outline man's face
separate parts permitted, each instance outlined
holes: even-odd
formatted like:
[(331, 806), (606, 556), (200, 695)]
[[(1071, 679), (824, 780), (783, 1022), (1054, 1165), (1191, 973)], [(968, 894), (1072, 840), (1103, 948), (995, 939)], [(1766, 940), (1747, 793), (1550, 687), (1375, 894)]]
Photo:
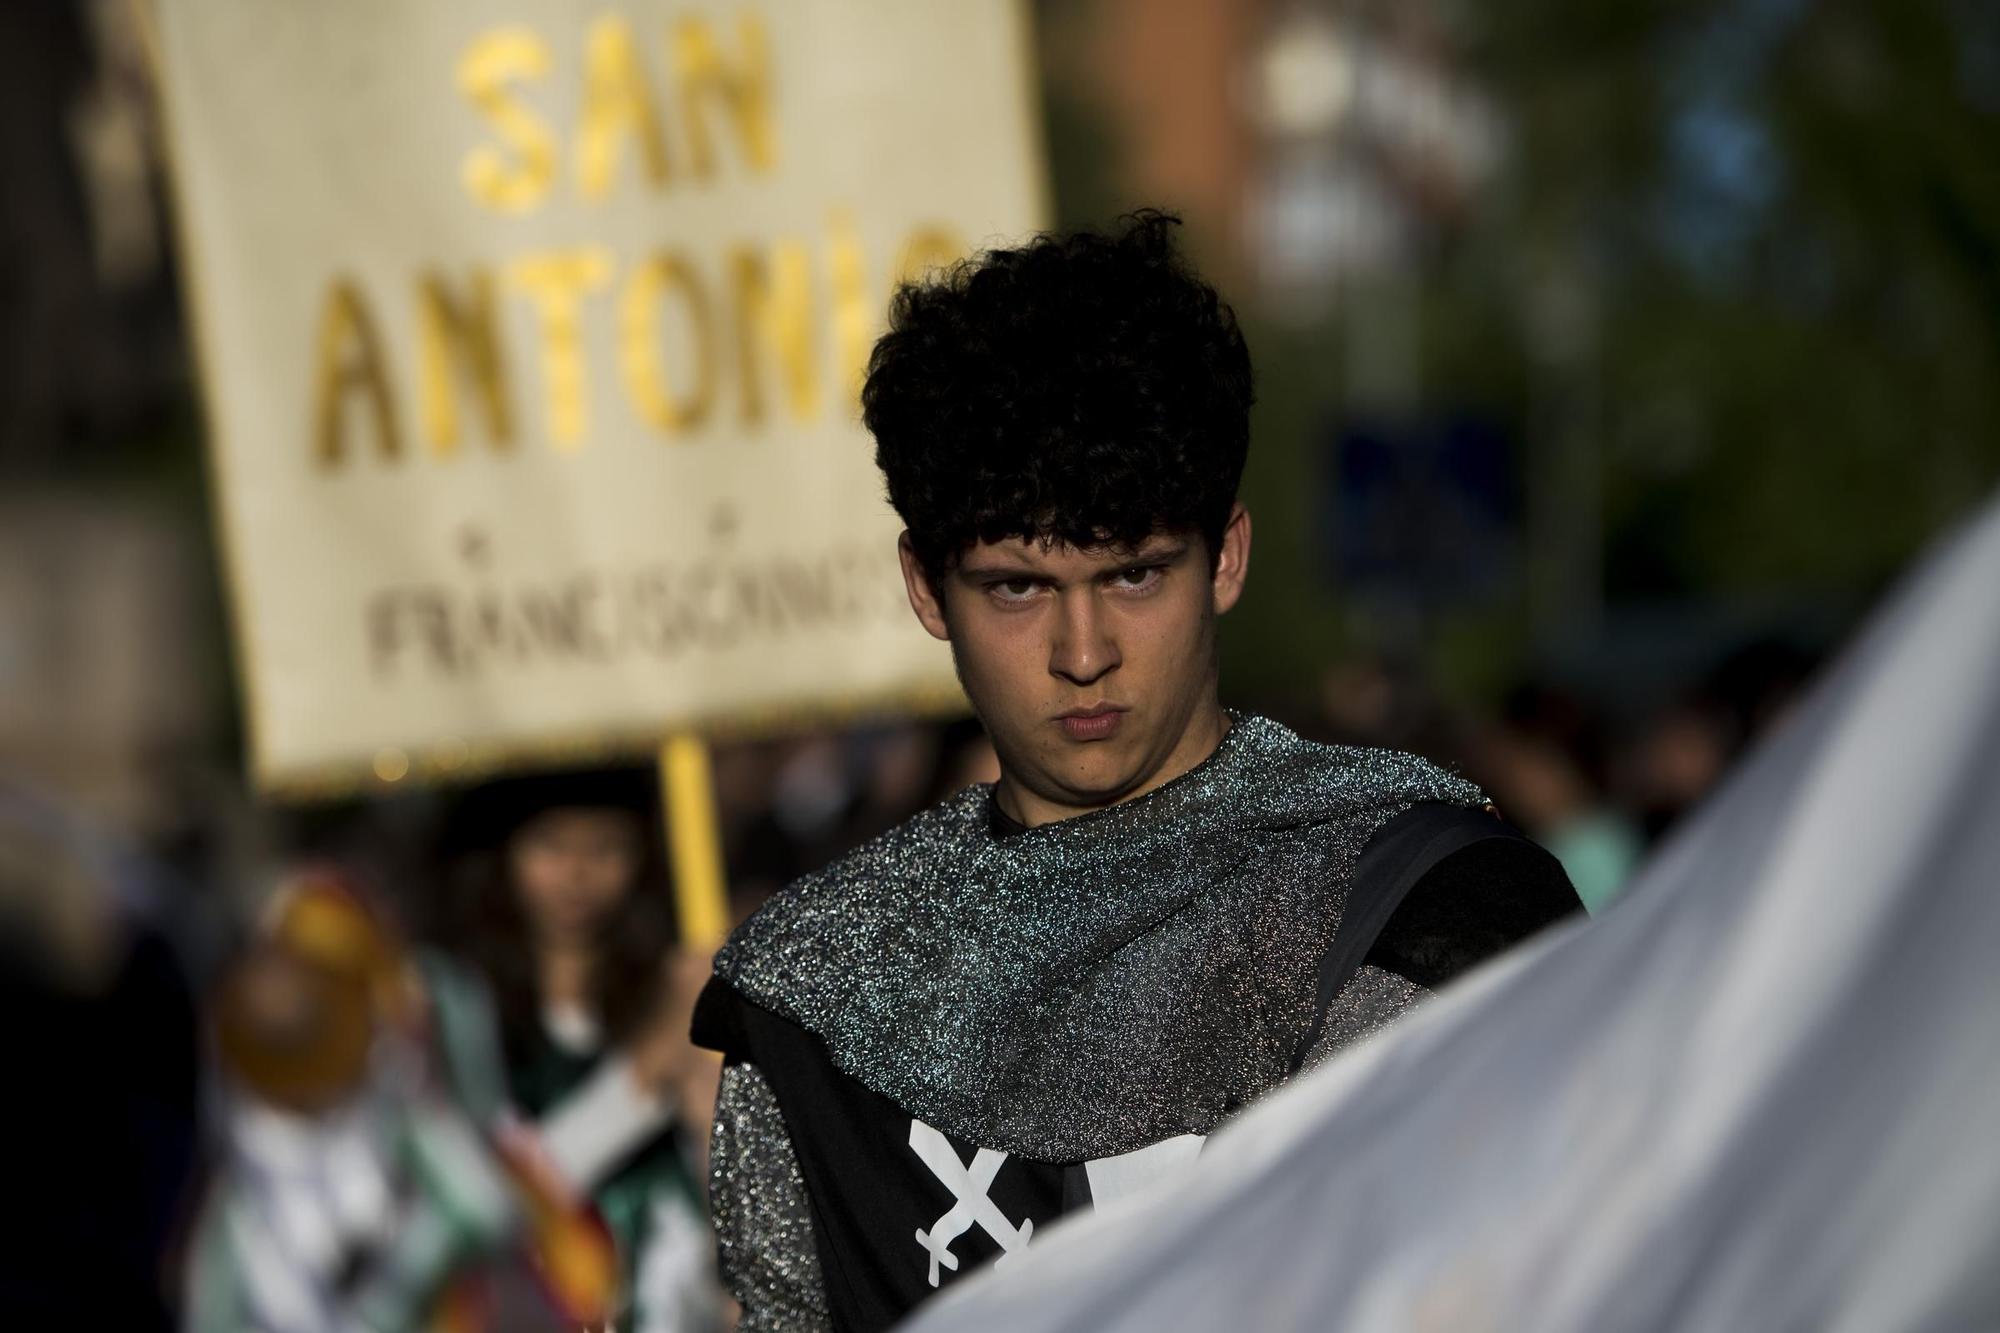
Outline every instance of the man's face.
[(1049, 548), (1021, 538), (974, 545), (934, 589), (905, 540), (902, 559), (913, 608), (930, 633), (950, 641), (961, 682), (995, 745), (1002, 770), (1000, 797), (1007, 812), (1032, 825), (1102, 807), (1143, 793), (1188, 770), (1211, 752), (1227, 725), (1216, 698), (1215, 619), (1239, 597), (1248, 562), (1250, 522), (1240, 504), (1232, 513), (1213, 572), (1204, 541), (1196, 534), (1156, 534), (1135, 548)]

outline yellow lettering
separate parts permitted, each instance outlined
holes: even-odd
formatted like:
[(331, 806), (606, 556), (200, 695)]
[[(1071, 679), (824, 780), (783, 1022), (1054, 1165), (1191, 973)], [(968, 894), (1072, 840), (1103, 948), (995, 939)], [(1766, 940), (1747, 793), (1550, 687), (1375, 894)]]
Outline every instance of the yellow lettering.
[(820, 408), (814, 351), (809, 259), (803, 246), (790, 242), (775, 246), (771, 264), (754, 248), (741, 246), (731, 249), (729, 264), (743, 418), (750, 423), (762, 421), (764, 411), (760, 364), (764, 350), (774, 354), (780, 363), (788, 409), (795, 419), (808, 420)]
[(609, 13), (594, 21), (587, 32), (581, 114), (576, 153), (579, 190), (584, 198), (596, 201), (607, 196), (614, 180), (623, 143), (629, 137), (637, 139), (647, 181), (656, 188), (666, 182), (669, 172), (667, 149), (653, 95), (633, 40), (629, 24), (621, 17)]
[(547, 75), (551, 59), (547, 43), (529, 27), (507, 26), (484, 33), (474, 40), (460, 59), (456, 73), (461, 93), (486, 117), (512, 154), (493, 144), (480, 145), (466, 156), (461, 177), (470, 196), (481, 205), (499, 212), (520, 213), (535, 209), (546, 197), (557, 173), (558, 151), (556, 138), (546, 124), (528, 107), (512, 97), (512, 82), (539, 80)]
[(375, 325), (360, 288), (349, 278), (337, 276), (329, 287), (318, 330), (315, 405), (315, 449), (318, 462), (327, 468), (339, 465), (345, 458), (346, 405), (351, 394), (358, 393), (374, 421), (378, 451), (387, 458), (400, 458), (401, 446), (393, 392)]
[(579, 247), (524, 256), (508, 265), (508, 284), (526, 294), (537, 306), (542, 337), (542, 364), (551, 439), (560, 450), (579, 449), (588, 431), (588, 384), (580, 318), (583, 296), (608, 284), (614, 267), (610, 252), (602, 247)]
[(460, 438), (457, 385), (460, 378), (469, 379), (490, 439), (499, 446), (511, 445), (514, 427), (505, 382), (505, 365), (498, 330), (493, 274), (482, 267), (474, 271), (464, 296), (454, 294), (442, 276), (434, 272), (423, 274), (417, 285), (421, 413), (425, 434), (437, 457), (455, 456)]
[(761, 21), (746, 14), (738, 25), (742, 59), (733, 67), (725, 61), (707, 21), (686, 17), (675, 26), (671, 45), (682, 119), (688, 130), (691, 167), (698, 178), (709, 179), (717, 164), (709, 133), (708, 104), (719, 100), (734, 124), (746, 162), (755, 172), (769, 172), (776, 166), (777, 152), (769, 42)]
[(851, 409), (857, 407), (867, 363), (877, 332), (878, 311), (868, 298), (863, 251), (850, 211), (841, 207), (830, 212), (827, 258), (832, 310), (832, 326), (837, 355), (839, 381), (845, 403)]
[(899, 253), (892, 271), (894, 286), (899, 286), (922, 277), (931, 270), (952, 265), (969, 253), (967, 246), (956, 230), (944, 224), (926, 224), (920, 226), (909, 235)]
[[(679, 255), (663, 251), (638, 267), (622, 291), (618, 319), (618, 350), (626, 390), (640, 418), (667, 434), (691, 429), (703, 423), (712, 408), (716, 386), (715, 338), (708, 299), (691, 266)], [(675, 397), (664, 370), (665, 350), (660, 314), (663, 299), (670, 291), (679, 293), (687, 311), (695, 360), (694, 388), (684, 399)]]

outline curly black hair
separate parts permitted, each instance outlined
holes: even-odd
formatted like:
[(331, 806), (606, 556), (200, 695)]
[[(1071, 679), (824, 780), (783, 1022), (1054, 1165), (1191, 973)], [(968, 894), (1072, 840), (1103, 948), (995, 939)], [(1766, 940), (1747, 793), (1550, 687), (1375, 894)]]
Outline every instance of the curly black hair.
[(1199, 532), (1214, 562), (1246, 461), (1253, 382), (1249, 356), (1233, 312), (1181, 257), (1174, 244), (1175, 215), (1146, 209), (1124, 218), (1117, 232), (1043, 235), (1018, 248), (986, 251), (931, 279), (902, 285), (892, 301), (889, 328), (871, 355), (861, 403), (892, 504), (909, 530), (915, 553), (935, 584), (975, 542), (1020, 537), (1080, 547), (1136, 545), (1155, 532)]

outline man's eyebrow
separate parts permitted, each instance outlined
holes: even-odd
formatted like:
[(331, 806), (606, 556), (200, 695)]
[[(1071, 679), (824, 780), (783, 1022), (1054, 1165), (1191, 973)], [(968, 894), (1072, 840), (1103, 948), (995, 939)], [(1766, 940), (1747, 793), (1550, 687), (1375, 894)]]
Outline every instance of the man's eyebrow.
[(955, 572), (962, 578), (975, 580), (992, 578), (1011, 579), (1047, 579), (1049, 575), (1025, 565), (1003, 561), (987, 563), (964, 562), (958, 565)]
[(1020, 564), (960, 564), (953, 573), (966, 582), (1056, 582), (1056, 575)]
[(1166, 537), (1153, 537), (1119, 556), (1116, 562), (1116, 568), (1122, 569), (1140, 565), (1167, 562), (1178, 558), (1190, 549), (1191, 544), (1186, 538)]
[[(1111, 552), (1095, 566), (1098, 573), (1114, 573), (1137, 566), (1171, 562), (1186, 553), (1192, 543), (1184, 537), (1157, 536), (1145, 540), (1135, 547)], [(954, 570), (957, 576), (969, 580), (994, 579), (1048, 581), (1057, 575), (1005, 557), (989, 555), (961, 562)]]

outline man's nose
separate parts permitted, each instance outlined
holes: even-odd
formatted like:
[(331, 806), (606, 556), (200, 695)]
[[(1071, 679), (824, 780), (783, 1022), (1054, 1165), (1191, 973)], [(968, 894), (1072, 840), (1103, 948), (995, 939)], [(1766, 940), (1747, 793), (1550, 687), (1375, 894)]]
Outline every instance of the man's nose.
[(1101, 604), (1094, 587), (1065, 590), (1060, 596), (1055, 637), (1051, 646), (1050, 673), (1077, 685), (1089, 685), (1121, 664), (1121, 657), (1110, 618)]

